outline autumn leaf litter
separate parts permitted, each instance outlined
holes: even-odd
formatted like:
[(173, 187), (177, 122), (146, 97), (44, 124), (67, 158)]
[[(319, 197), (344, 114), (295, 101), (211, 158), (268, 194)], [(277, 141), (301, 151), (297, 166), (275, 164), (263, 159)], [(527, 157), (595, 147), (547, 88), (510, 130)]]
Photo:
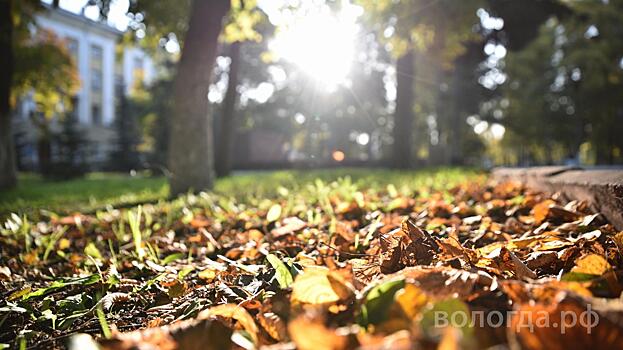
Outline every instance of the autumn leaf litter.
[[(175, 201), (125, 210), (110, 209), (93, 215), (48, 216), (36, 223), (15, 215), (4, 224), (1, 237), (0, 276), (3, 299), (0, 305), (0, 344), (38, 348), (98, 346), (105, 349), (159, 348), (172, 349), (273, 348), (277, 349), (480, 348), (501, 345), (532, 349), (623, 345), (620, 269), (623, 264), (623, 232), (618, 232), (598, 213), (593, 213), (586, 203), (533, 192), (516, 183), (494, 183), (477, 180), (464, 182), (445, 191), (430, 190), (406, 195), (391, 187), (381, 191), (345, 190), (339, 186), (316, 188), (313, 197), (283, 198), (243, 204), (215, 195), (186, 196)], [(569, 314), (584, 321), (566, 324)], [(586, 320), (587, 308), (598, 321)], [(493, 315), (501, 320), (492, 325)]]

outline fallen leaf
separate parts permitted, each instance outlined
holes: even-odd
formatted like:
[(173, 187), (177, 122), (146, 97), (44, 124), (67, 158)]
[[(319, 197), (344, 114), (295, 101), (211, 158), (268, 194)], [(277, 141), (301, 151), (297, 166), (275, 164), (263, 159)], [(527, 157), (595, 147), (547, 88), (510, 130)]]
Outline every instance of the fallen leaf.
[(254, 343), (258, 345), (258, 334), (259, 330), (252, 317), (245, 308), (235, 304), (222, 304), (210, 308), (201, 312), (198, 316), (199, 319), (206, 319), (212, 316), (217, 316), (237, 321), (243, 329), (247, 331), (252, 338)]
[(212, 282), (216, 277), (218, 273), (218, 270), (212, 268), (208, 268), (199, 272), (197, 276), (201, 279), (206, 281), (208, 282)]
[(571, 272), (578, 273), (600, 276), (612, 268), (612, 267), (604, 257), (600, 255), (594, 254), (589, 254), (579, 258), (575, 262), (575, 266), (571, 270)]
[(514, 272), (517, 277), (521, 279), (528, 278), (533, 279), (537, 277), (536, 273), (526, 266), (515, 254), (505, 247), (502, 247), (488, 255), (487, 258), (494, 260), (498, 267), (502, 270), (509, 270)]
[(0, 280), (11, 280), (11, 272), (9, 268), (5, 266), (0, 266)]
[(555, 262), (558, 258), (558, 254), (556, 252), (546, 251), (536, 251), (538, 252), (533, 252), (529, 254), (526, 258), (525, 262), (528, 268), (533, 269), (539, 268), (550, 265)]
[(271, 231), (271, 235), (276, 238), (278, 238), (290, 234), (294, 233), (303, 229), (307, 227), (307, 223), (303, 221), (297, 217), (290, 217), (282, 220), (282, 225), (276, 228)]
[(199, 319), (184, 321), (156, 328), (149, 328), (126, 333), (113, 333), (112, 339), (100, 339), (101, 350), (122, 350), (145, 349), (174, 350), (182, 349), (187, 350), (213, 350), (230, 349), (232, 346), (231, 338), (232, 330), (221, 322), (214, 319), (203, 318)]
[(266, 258), (270, 264), (275, 270), (275, 277), (280, 287), (284, 289), (289, 287), (293, 283), (293, 279), (289, 269), (276, 255), (272, 254), (267, 254)]
[(521, 348), (530, 350), (545, 349), (563, 350), (574, 349), (623, 349), (623, 334), (620, 327), (605, 317), (600, 317), (598, 313), (589, 309), (588, 304), (577, 299), (560, 294), (556, 301), (549, 303), (527, 303), (518, 306), (510, 321), (510, 334)]
[(288, 332), (297, 349), (302, 350), (344, 350), (349, 348), (349, 340), (347, 335), (339, 335), (333, 330), (328, 328), (318, 320), (309, 320), (303, 317), (299, 317), (288, 323)]
[(282, 212), (282, 208), (281, 205), (277, 204), (273, 204), (269, 209), (266, 216), (266, 221), (271, 222), (277, 221), (280, 217)]
[(265, 331), (274, 339), (278, 341), (282, 341), (286, 339), (287, 333), (285, 324), (281, 318), (277, 315), (271, 312), (264, 313), (260, 312), (257, 316), (260, 324)]
[(352, 289), (343, 281), (342, 277), (326, 268), (320, 267), (310, 267), (305, 268), (304, 272), (297, 276), (292, 285), (292, 289), (291, 300), (302, 303), (313, 304), (332, 304), (350, 299), (354, 295)]
[(541, 202), (534, 206), (532, 210), (532, 214), (536, 223), (537, 224), (541, 224), (547, 217), (549, 213), (551, 205), (552, 207), (556, 203), (552, 200), (548, 199), (542, 202)]

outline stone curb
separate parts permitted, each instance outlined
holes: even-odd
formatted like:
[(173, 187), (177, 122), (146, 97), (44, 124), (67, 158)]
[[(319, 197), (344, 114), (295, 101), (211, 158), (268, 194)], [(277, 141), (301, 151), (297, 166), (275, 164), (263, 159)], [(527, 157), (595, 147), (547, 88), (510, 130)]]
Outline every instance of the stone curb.
[(545, 167), (523, 168), (496, 168), (492, 170), (492, 176), (495, 180), (502, 181), (508, 180), (519, 181), (533, 189), (549, 193), (560, 193), (566, 200), (583, 200), (588, 202), (594, 210), (600, 212), (619, 230), (623, 230), (623, 169), (584, 169), (577, 167), (553, 166)]

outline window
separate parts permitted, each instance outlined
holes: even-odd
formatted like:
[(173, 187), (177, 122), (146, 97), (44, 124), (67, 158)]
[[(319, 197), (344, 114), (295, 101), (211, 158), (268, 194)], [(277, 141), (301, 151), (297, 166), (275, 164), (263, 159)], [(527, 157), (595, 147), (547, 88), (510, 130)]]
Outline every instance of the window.
[(93, 125), (102, 125), (102, 116), (103, 90), (103, 51), (102, 47), (94, 44), (90, 45), (90, 87), (91, 121)]
[(142, 74), (142, 72), (144, 68), (144, 62), (143, 58), (139, 57), (135, 57), (133, 61), (133, 71), (135, 75), (140, 74)]
[(78, 40), (74, 38), (69, 37), (67, 38), (66, 39), (66, 46), (69, 53), (74, 61), (75, 64), (78, 65), (79, 49), (79, 44)]
[(91, 45), (90, 57), (91, 77), (91, 92), (99, 92), (102, 90), (103, 72), (103, 50), (101, 46), (95, 45)]
[(93, 125), (102, 125), (102, 119), (101, 106), (98, 104), (94, 103), (91, 107), (91, 120)]
[(132, 83), (132, 88), (136, 88), (140, 86), (143, 82), (144, 78), (144, 62), (143, 58), (139, 57), (135, 57), (133, 58), (132, 69), (132, 75), (131, 79)]

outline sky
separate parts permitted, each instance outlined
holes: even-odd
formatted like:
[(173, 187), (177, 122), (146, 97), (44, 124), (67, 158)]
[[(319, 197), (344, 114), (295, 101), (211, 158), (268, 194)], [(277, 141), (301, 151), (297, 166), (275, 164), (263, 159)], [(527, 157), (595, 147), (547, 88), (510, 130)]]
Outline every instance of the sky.
[[(129, 23), (129, 19), (126, 15), (129, 5), (129, 0), (113, 0), (110, 7), (110, 11), (108, 17), (108, 24), (124, 32), (127, 28)], [(59, 6), (64, 9), (76, 13), (80, 13), (83, 7), (84, 8), (86, 17), (94, 20), (98, 20), (99, 14), (99, 10), (97, 6), (85, 6), (88, 2), (88, 0), (60, 0)], [(53, 0), (42, 0), (43, 3), (51, 4)]]

